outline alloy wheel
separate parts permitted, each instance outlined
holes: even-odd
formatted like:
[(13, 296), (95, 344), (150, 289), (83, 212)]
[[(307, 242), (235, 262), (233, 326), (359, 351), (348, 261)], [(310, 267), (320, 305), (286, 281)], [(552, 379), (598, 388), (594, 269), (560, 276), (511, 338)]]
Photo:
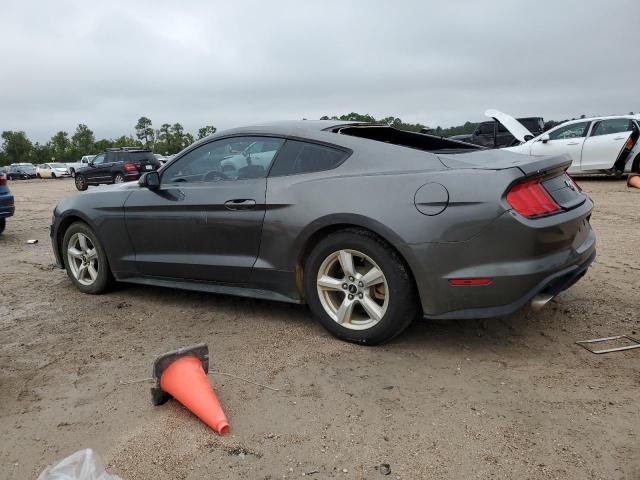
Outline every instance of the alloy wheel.
[(381, 321), (385, 314), (389, 301), (389, 291), (388, 284), (382, 269), (368, 256), (358, 251), (350, 249), (343, 249), (330, 254), (322, 263), (318, 271), (316, 285), (319, 298), (326, 313), (337, 323), (346, 328), (354, 330), (363, 330), (371, 328)]
[(124, 183), (125, 180), (123, 175), (119, 174), (115, 174), (117, 175), (114, 178), (114, 183)]
[(89, 286), (93, 284), (98, 277), (99, 267), (99, 258), (97, 249), (90, 238), (86, 235), (82, 233), (75, 233), (69, 240), (67, 250), (67, 261), (68, 267), (76, 280), (83, 285)]

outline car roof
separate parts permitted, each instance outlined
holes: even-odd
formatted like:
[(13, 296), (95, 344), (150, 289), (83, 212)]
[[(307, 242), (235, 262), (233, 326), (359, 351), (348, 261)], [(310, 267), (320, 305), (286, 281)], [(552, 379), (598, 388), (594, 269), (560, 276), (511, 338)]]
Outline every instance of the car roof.
[(589, 117), (570, 120), (558, 125), (566, 125), (583, 122), (588, 121), (602, 120), (613, 119), (625, 118), (630, 119), (640, 120), (640, 115), (635, 114), (631, 115), (627, 114), (628, 115), (619, 115), (599, 116)]

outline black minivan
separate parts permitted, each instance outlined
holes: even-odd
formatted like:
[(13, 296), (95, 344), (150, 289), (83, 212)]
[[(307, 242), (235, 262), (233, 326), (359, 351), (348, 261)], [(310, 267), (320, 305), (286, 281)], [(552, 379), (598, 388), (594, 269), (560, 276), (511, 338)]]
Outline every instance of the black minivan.
[(121, 148), (111, 148), (95, 156), (87, 166), (76, 171), (75, 184), (78, 190), (85, 190), (91, 185), (107, 184), (138, 180), (143, 173), (156, 170), (162, 165), (150, 150), (137, 147), (123, 147)]

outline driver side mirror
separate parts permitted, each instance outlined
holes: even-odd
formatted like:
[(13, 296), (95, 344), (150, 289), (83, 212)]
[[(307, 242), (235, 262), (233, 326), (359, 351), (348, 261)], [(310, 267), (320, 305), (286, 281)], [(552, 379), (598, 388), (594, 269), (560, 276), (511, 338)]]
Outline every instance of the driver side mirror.
[(547, 143), (550, 139), (549, 134), (545, 134), (541, 136), (541, 139), (542, 143)]
[(157, 190), (160, 185), (160, 179), (159, 175), (157, 171), (152, 171), (144, 174), (139, 180), (138, 184), (142, 187), (148, 188), (150, 190)]

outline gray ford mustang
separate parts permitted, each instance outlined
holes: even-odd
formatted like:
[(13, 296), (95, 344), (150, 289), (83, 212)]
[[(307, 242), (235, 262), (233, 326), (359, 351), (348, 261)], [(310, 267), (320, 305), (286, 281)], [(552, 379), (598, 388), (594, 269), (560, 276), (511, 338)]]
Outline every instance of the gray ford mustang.
[(498, 150), (484, 150), (472, 145), (423, 134), (401, 131), (382, 125), (329, 121), (296, 121), (240, 128), (214, 134), (188, 147), (157, 172), (149, 172), (136, 183), (99, 187), (62, 201), (55, 209), (50, 236), (58, 266), (66, 269), (71, 280), (83, 293), (102, 294), (113, 280), (308, 304), (314, 316), (333, 334), (348, 341), (371, 344), (387, 341), (402, 331), (417, 316), (440, 319), (477, 318), (509, 314), (529, 302), (539, 307), (578, 280), (595, 258), (595, 236), (588, 221), (594, 204), (565, 172), (572, 160), (567, 156), (531, 157)]

